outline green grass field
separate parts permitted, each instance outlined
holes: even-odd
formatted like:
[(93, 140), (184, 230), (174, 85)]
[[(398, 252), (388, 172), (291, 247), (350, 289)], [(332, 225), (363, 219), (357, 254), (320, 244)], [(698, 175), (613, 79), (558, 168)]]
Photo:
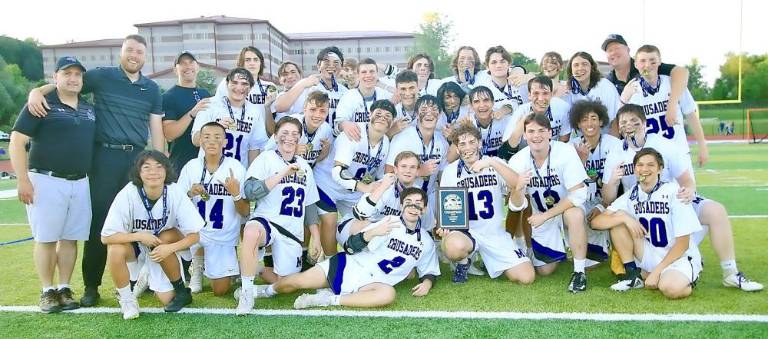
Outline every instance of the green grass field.
[[(425, 319), (271, 316), (237, 318), (233, 316), (184, 314), (177, 315), (143, 314), (138, 321), (126, 323), (116, 314), (41, 315), (37, 314), (0, 312), (0, 329), (10, 337), (58, 336), (73, 337), (97, 337), (129, 331), (140, 336), (263, 336), (276, 332), (289, 337), (394, 337), (399, 336), (436, 337), (498, 337), (546, 335), (560, 337), (626, 337), (647, 336), (764, 337), (768, 332), (768, 323), (644, 322), (615, 322), (551, 320)], [(638, 290), (619, 295), (608, 288), (614, 279), (605, 264), (588, 272), (589, 288), (585, 294), (573, 295), (565, 292), (572, 264), (567, 263), (550, 277), (538, 277), (533, 286), (523, 287), (500, 279), (492, 280), (486, 277), (471, 277), (467, 285), (457, 286), (451, 283), (449, 270), (445, 267), (436, 287), (425, 298), (413, 298), (409, 291), (416, 281), (406, 281), (397, 287), (398, 296), (394, 304), (381, 310), (400, 311), (553, 312), (691, 314), (737, 314), (768, 315), (768, 292), (748, 293), (722, 287), (719, 262), (706, 239), (701, 248), (706, 267), (692, 296), (684, 300), (667, 301), (656, 291)], [(700, 193), (724, 203), (731, 215), (768, 215), (768, 145), (714, 144), (710, 146), (710, 164), (696, 171)], [(39, 294), (39, 285), (32, 263), (32, 243), (0, 246), (0, 305), (35, 305)], [(768, 217), (732, 219), (739, 267), (753, 279), (764, 283), (768, 282), (768, 273), (762, 260), (768, 235), (764, 230)], [(23, 206), (15, 199), (0, 200), (0, 224), (27, 223)], [(196, 295), (192, 308), (234, 308), (237, 302), (231, 297), (215, 298), (207, 287), (203, 293)], [(290, 309), (297, 294), (257, 301), (257, 309)], [(30, 235), (28, 226), (1, 226), (0, 242), (24, 238)], [(107, 272), (102, 289), (102, 306), (116, 307), (117, 303), (111, 292), (113, 287)], [(140, 300), (141, 307), (158, 307), (159, 303), (147, 293)], [(73, 285), (78, 296), (82, 291), (80, 270), (77, 264)]]

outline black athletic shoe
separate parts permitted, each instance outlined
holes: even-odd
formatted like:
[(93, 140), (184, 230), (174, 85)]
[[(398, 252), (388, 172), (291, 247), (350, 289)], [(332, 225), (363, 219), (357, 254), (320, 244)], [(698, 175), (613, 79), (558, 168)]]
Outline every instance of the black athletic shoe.
[(586, 274), (583, 272), (573, 272), (568, 288), (568, 291), (575, 293), (586, 291), (587, 285)]
[(191, 290), (185, 287), (183, 291), (177, 291), (174, 297), (169, 304), (165, 306), (164, 311), (167, 312), (176, 312), (180, 311), (183, 307), (188, 305), (192, 303), (192, 299)]
[(80, 305), (83, 307), (90, 307), (94, 306), (98, 304), (100, 300), (100, 295), (97, 288), (93, 287), (86, 287), (84, 291), (83, 295), (80, 300)]

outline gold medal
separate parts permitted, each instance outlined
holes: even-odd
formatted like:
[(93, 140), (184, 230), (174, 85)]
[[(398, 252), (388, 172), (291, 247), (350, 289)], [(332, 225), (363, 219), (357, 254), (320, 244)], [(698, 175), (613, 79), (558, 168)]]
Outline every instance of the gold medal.
[(295, 173), (297, 179), (302, 180), (303, 180), (306, 175), (306, 171), (300, 168)]
[(641, 175), (639, 177), (639, 182), (644, 182), (646, 180), (647, 176)]
[(547, 197), (545, 197), (545, 204), (549, 206), (553, 206), (555, 203), (555, 199), (553, 197), (549, 196)]
[(233, 131), (237, 131), (237, 122), (233, 122), (229, 124), (228, 129), (228, 130)]
[(210, 195), (206, 192), (202, 192), (200, 195), (201, 200), (204, 201), (208, 201), (210, 199)]
[(271, 95), (277, 92), (277, 90), (276, 86), (272, 85), (268, 85), (266, 91), (268, 95)]
[(374, 176), (369, 172), (366, 172), (363, 177), (361, 181), (365, 184), (370, 184), (375, 181), (375, 180)]
[(307, 143), (306, 146), (305, 144), (306, 154), (310, 154), (312, 152), (313, 148), (313, 144), (312, 143)]

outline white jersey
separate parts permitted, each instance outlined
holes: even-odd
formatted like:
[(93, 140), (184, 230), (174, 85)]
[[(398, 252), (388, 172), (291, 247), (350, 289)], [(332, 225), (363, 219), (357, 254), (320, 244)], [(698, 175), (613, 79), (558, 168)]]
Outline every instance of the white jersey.
[(107, 237), (119, 233), (125, 233), (148, 232), (157, 235), (163, 231), (176, 228), (184, 235), (199, 232), (205, 226), (205, 222), (197, 212), (194, 206), (184, 191), (176, 184), (165, 185), (163, 194), (147, 212), (145, 205), (152, 202), (142, 199), (141, 189), (132, 183), (128, 183), (116, 196), (108, 212), (100, 236)]
[(438, 79), (428, 79), (426, 86), (422, 89), (420, 89), (418, 95), (421, 96), (427, 95), (431, 95), (436, 97), (439, 87), (443, 84), (442, 80)]
[[(248, 167), (248, 152), (251, 150), (262, 150), (268, 139), (264, 119), (264, 114), (260, 113), (257, 106), (246, 101), (244, 106), (236, 107), (230, 107), (224, 97), (213, 97), (207, 108), (199, 113), (194, 120), (191, 135), (193, 136), (202, 129), (202, 126), (209, 122), (214, 122), (224, 118), (233, 118), (237, 124), (236, 130), (231, 130), (226, 127), (226, 137), (227, 141), (224, 147), (223, 153), (225, 157), (231, 157), (241, 162), (244, 167)], [(198, 156), (204, 156), (204, 150), (200, 148)]]
[[(461, 105), (458, 110), (458, 112), (448, 112), (450, 113), (442, 112), (440, 113), (436, 127), (436, 130), (442, 131), (446, 126), (455, 124), (459, 118), (467, 115), (471, 110), (469, 105)], [(449, 116), (451, 116), (451, 120), (449, 122)]]
[[(507, 192), (507, 187), (503, 177), (491, 167), (486, 168), (479, 172), (471, 172), (461, 159), (449, 164), (443, 171), (440, 182), (440, 187), (459, 187), (468, 189), (468, 200), (469, 226), (471, 230), (484, 232), (491, 228), (490, 232), (497, 231), (504, 223), (506, 213), (504, 207), (505, 201), (504, 197)], [(494, 161), (504, 161), (498, 158)]]
[(531, 198), (530, 200), (533, 204), (533, 214), (543, 213), (567, 197), (569, 189), (574, 187), (588, 179), (585, 169), (575, 149), (570, 145), (557, 141), (550, 141), (550, 153), (540, 167), (535, 165), (531, 155), (530, 146), (524, 148), (513, 156), (509, 161), (510, 167), (517, 173), (526, 173), (530, 171), (533, 175), (526, 191)]
[[(311, 149), (308, 153), (299, 155), (303, 158), (313, 167), (316, 163), (322, 149), (322, 140), (327, 139), (332, 142), (334, 139), (332, 127), (327, 122), (323, 122), (317, 129), (314, 134), (310, 135), (306, 129), (303, 130), (302, 135), (299, 141), (299, 144), (312, 144)], [(265, 151), (268, 151), (277, 149), (277, 145), (274, 135), (269, 139), (264, 148)], [(295, 114), (290, 116), (299, 120), (302, 123), (303, 127), (305, 123), (303, 114)]]
[(395, 119), (403, 118), (410, 123), (409, 126), (416, 126), (418, 121), (418, 114), (415, 110), (411, 111), (406, 110), (403, 106), (402, 102), (395, 105), (396, 110), (396, 114)]
[(370, 108), (373, 103), (378, 100), (386, 99), (388, 100), (392, 98), (392, 93), (380, 88), (376, 87), (372, 98), (365, 99), (359, 89), (347, 91), (340, 99), (336, 111), (335, 124), (337, 127), (339, 123), (346, 121), (350, 121), (358, 123), (368, 123), (370, 120)]
[[(272, 103), (271, 108), (271, 112), (273, 112), (274, 117), (274, 121), (277, 122), (281, 119), (287, 116), (294, 114), (303, 114), (303, 106), (306, 99), (306, 91), (303, 91), (294, 103), (290, 106), (288, 110), (283, 112), (278, 112), (276, 106), (277, 99)], [(280, 91), (275, 98), (279, 98), (287, 93), (287, 91)]]
[[(553, 139), (558, 139), (563, 136), (570, 135), (572, 130), (569, 118), (570, 105), (562, 99), (555, 97), (553, 97), (550, 102), (550, 106), (546, 114), (550, 121)], [(515, 127), (519, 122), (524, 120), (529, 114), (534, 113), (531, 107), (532, 102), (521, 104), (513, 114), (507, 129), (504, 134), (503, 140), (508, 140), (511, 136)]]
[(447, 164), (446, 158), (449, 144), (440, 131), (436, 130), (432, 139), (430, 142), (424, 142), (417, 127), (409, 127), (396, 135), (393, 138), (388, 156), (386, 160), (386, 164), (394, 167), (395, 158), (402, 152), (406, 151), (410, 151), (418, 155), (423, 163), (429, 160), (438, 160), (438, 172), (433, 174), (426, 181), (421, 177), (416, 179), (414, 186), (419, 187), (429, 194), (435, 192), (438, 174)]
[(459, 81), (458, 76), (454, 75), (449, 77), (444, 78), (440, 81), (443, 83), (450, 81), (459, 84), (467, 93), (473, 89), (478, 86), (484, 85), (488, 81), (490, 81), (488, 73), (482, 70), (480, 70), (472, 77), (471, 81), (462, 83)]
[[(691, 179), (693, 176), (692, 166), (688, 159), (689, 159), (675, 143), (660, 136), (661, 135), (646, 135), (646, 140), (642, 148), (653, 148), (661, 154), (664, 161), (664, 166), (661, 171), (661, 180), (667, 182), (673, 182), (681, 175), (690, 170)], [(603, 182), (607, 182), (612, 178), (614, 168), (621, 164), (624, 170), (621, 180), (622, 185), (626, 191), (637, 183), (637, 179), (634, 174), (633, 158), (638, 151), (631, 147), (625, 147), (625, 143), (623, 143), (611, 151), (606, 159), (605, 168), (603, 175)]]
[[(370, 281), (383, 283), (392, 286), (404, 280), (411, 272), (415, 268), (419, 276), (431, 275), (440, 276), (439, 265), (434, 242), (426, 229), (419, 227), (413, 231), (408, 230), (401, 221), (401, 226), (392, 230), (388, 235), (379, 236), (372, 239), (364, 250), (353, 255), (345, 255), (347, 261), (347, 267), (356, 269), (350, 272), (356, 275), (370, 277)], [(384, 220), (367, 226), (364, 231), (377, 227), (381, 222), (389, 222), (389, 220)]]
[[(337, 86), (336, 89), (332, 88), (328, 88), (322, 83), (319, 84), (304, 91), (306, 92), (305, 97), (310, 93), (314, 91), (320, 91), (328, 95), (329, 99), (329, 107), (328, 116), (326, 120), (332, 127), (337, 115), (337, 108), (339, 104), (340, 100), (349, 90), (347, 87), (342, 84), (337, 82)], [(305, 103), (302, 101), (302, 105)]]
[(197, 195), (193, 201), (196, 205), (199, 213), (208, 225), (200, 231), (200, 237), (224, 246), (236, 246), (240, 235), (240, 227), (245, 220), (237, 211), (231, 194), (222, 183), (230, 176), (230, 170), (240, 183), (240, 193), (244, 192), (245, 170), (241, 163), (231, 158), (223, 157), (220, 165), (213, 174), (204, 169), (204, 157), (199, 157), (189, 161), (182, 169), (177, 182), (180, 188), (186, 193), (195, 184), (202, 184), (210, 198), (206, 202)]
[(476, 117), (475, 112), (469, 112), (459, 118), (468, 117), (475, 127), (479, 129), (481, 137), (482, 151), (481, 150), (482, 155), (493, 156), (497, 156), (499, 150), (506, 139), (503, 138), (505, 133), (512, 118), (511, 116), (507, 115), (504, 116), (500, 119), (491, 119), (491, 121), (487, 127), (482, 127)]
[(333, 145), (331, 152), (327, 158), (318, 163), (316, 167), (317, 177), (323, 179), (318, 182), (319, 188), (333, 200), (342, 200), (356, 202), (363, 196), (361, 192), (352, 192), (339, 185), (333, 178), (331, 172), (336, 162), (343, 164), (347, 167), (346, 171), (356, 180), (362, 180), (366, 173), (373, 175), (377, 180), (384, 176), (384, 162), (387, 158), (390, 147), (388, 136), (383, 135), (380, 142), (375, 145), (369, 145), (368, 136), (368, 123), (358, 123), (361, 135), (360, 141), (356, 142), (350, 139), (343, 133), (338, 136)]
[[(587, 211), (593, 207), (602, 203), (601, 189), (603, 184), (602, 178), (606, 169), (606, 160), (610, 152), (620, 150), (622, 146), (622, 141), (617, 138), (607, 134), (601, 134), (599, 143), (589, 154), (584, 166), (589, 178), (586, 182), (588, 190)], [(582, 138), (571, 138), (569, 143), (575, 147), (582, 142)]]
[(673, 141), (688, 153), (690, 151), (683, 123), (683, 117), (691, 114), (697, 110), (693, 97), (686, 87), (681, 95), (678, 106), (679, 110), (677, 115), (679, 118), (674, 126), (668, 126), (665, 117), (666, 116), (671, 92), (671, 77), (664, 75), (659, 75), (658, 85), (658, 89), (655, 94), (645, 93), (642, 91), (635, 93), (628, 102), (642, 106), (646, 116), (647, 134), (659, 134), (665, 138)]
[[(303, 238), (305, 207), (318, 201), (319, 197), (312, 170), (308, 163), (302, 157), (295, 157), (295, 162), (304, 172), (304, 176), (296, 175), (283, 177), (278, 184), (272, 188), (266, 196), (256, 201), (256, 208), (251, 216), (264, 218), (268, 221), (281, 226), (299, 238)], [(268, 151), (260, 154), (253, 162), (247, 171), (246, 178), (255, 178), (262, 181), (283, 171), (289, 164), (275, 151)]]
[[(251, 89), (247, 97), (246, 96), (247, 101), (255, 105), (258, 115), (263, 121), (266, 113), (266, 106), (265, 108), (268, 87), (271, 86), (277, 88), (277, 86), (271, 82), (267, 81), (263, 81), (257, 78), (256, 77), (254, 85)], [(227, 83), (226, 78), (221, 81), (216, 90), (215, 97), (225, 97), (228, 93)]]
[[(677, 237), (694, 234), (702, 229), (700, 223), (692, 205), (683, 203), (676, 198), (679, 187), (675, 182), (659, 182), (650, 195), (635, 185), (613, 202), (607, 209), (614, 211), (623, 211), (639, 221), (646, 230), (645, 241), (651, 245), (644, 248), (654, 250), (654, 254), (644, 252), (644, 256), (649, 255), (662, 258), (674, 247)], [(700, 253), (692, 236), (685, 255), (700, 259)]]
[[(567, 92), (563, 99), (571, 105), (584, 100), (600, 101), (607, 109), (607, 113), (610, 121), (614, 120), (620, 105), (620, 97), (614, 85), (607, 78), (601, 78), (596, 85), (585, 94), (579, 93), (574, 93), (573, 89)], [(603, 129), (603, 133), (607, 133), (610, 125), (608, 122)]]
[(483, 71), (487, 76), (482, 79), (482, 85), (490, 89), (493, 95), (494, 101), (493, 111), (497, 111), (506, 106), (510, 106), (513, 112), (521, 105), (529, 101), (528, 96), (529, 89), (528, 91), (527, 83), (515, 86), (508, 82), (505, 86), (499, 86), (494, 82), (492, 77), (488, 73), (488, 71)]

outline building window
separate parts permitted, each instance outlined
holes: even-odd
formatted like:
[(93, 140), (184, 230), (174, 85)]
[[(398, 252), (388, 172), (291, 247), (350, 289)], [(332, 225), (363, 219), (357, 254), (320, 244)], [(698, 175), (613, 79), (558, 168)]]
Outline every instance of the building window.
[(101, 55), (100, 58), (101, 61), (104, 61), (106, 59), (105, 55)]
[(381, 52), (381, 48), (380, 47), (376, 47), (375, 50), (376, 53), (380, 53)]
[(366, 53), (371, 53), (371, 48), (370, 47), (366, 47)]
[(386, 48), (385, 46), (385, 52), (391, 52), (391, 48), (387, 46)]
[(410, 47), (406, 46), (405, 48), (404, 46), (404, 52), (408, 53), (409, 51), (410, 53)]
[(400, 48), (399, 46), (395, 46), (394, 49), (395, 52), (400, 52)]

